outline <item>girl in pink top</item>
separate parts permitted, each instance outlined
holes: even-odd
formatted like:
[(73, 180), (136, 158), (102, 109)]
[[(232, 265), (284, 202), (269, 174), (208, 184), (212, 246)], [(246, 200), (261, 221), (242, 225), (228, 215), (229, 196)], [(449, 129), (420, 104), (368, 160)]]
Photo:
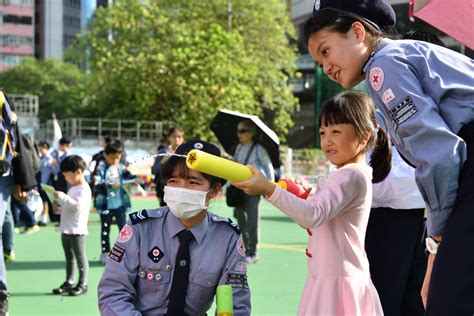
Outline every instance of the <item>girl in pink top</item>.
[[(254, 176), (248, 181), (233, 184), (242, 189), (248, 194), (264, 194), (270, 202), (308, 231), (310, 235), (307, 250), (309, 272), (298, 310), (298, 315), (383, 315), (380, 300), (370, 278), (369, 265), (364, 248), (365, 235), (371, 206), (372, 194), (372, 184), (383, 180), (390, 170), (390, 145), (387, 135), (376, 123), (374, 103), (368, 96), (360, 92), (348, 91), (335, 96), (323, 106), (319, 119), (321, 147), (326, 157), (338, 168), (330, 174), (326, 183), (316, 194), (307, 200), (303, 200), (271, 183), (252, 165)], [(373, 169), (366, 164), (365, 153), (370, 147), (375, 147), (370, 162)]]

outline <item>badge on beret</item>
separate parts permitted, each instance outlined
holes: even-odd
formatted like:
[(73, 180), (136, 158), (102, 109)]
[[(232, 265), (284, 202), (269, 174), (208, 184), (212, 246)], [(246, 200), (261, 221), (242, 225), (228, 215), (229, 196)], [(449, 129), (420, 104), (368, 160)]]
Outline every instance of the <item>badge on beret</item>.
[(314, 10), (317, 11), (319, 11), (320, 7), (320, 0), (315, 0), (314, 6)]
[(155, 263), (159, 262), (160, 260), (164, 255), (160, 248), (157, 246), (155, 246), (149, 251), (148, 256), (151, 260)]
[(369, 75), (369, 80), (372, 87), (375, 91), (379, 91), (381, 88), (383, 84), (384, 78), (384, 73), (382, 69), (378, 67), (375, 67), (371, 69)]
[(119, 233), (119, 237), (118, 237), (117, 241), (121, 243), (125, 243), (129, 241), (133, 235), (133, 231), (131, 227), (127, 224), (126, 224)]
[(199, 149), (199, 150), (203, 148), (203, 144), (201, 143), (195, 143), (194, 146), (195, 149)]

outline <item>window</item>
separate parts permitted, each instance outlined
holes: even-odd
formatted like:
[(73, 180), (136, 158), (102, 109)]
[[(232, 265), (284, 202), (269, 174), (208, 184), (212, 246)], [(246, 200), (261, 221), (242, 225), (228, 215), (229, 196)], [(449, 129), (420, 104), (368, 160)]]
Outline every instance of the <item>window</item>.
[(0, 63), (7, 65), (16, 65), (20, 63), (23, 58), (22, 56), (14, 55), (8, 55), (0, 54)]
[(24, 16), (8, 15), (3, 15), (3, 23), (19, 24), (30, 25), (32, 24), (32, 17), (28, 16)]
[(25, 36), (9, 35), (0, 35), (0, 46), (4, 47), (5, 46), (23, 46), (32, 47), (33, 45), (33, 39), (34, 38)]

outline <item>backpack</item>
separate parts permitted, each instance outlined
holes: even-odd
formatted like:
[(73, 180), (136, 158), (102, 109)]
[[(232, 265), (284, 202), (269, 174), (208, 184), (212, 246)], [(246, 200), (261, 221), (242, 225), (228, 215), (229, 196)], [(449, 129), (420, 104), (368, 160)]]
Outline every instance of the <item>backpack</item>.
[(0, 90), (0, 111), (1, 115), (0, 124), (0, 175), (2, 175), (10, 169), (11, 163), (14, 157), (15, 151), (14, 151), (16, 143), (15, 135), (14, 130), (15, 122), (13, 110), (11, 104), (8, 100), (4, 93)]

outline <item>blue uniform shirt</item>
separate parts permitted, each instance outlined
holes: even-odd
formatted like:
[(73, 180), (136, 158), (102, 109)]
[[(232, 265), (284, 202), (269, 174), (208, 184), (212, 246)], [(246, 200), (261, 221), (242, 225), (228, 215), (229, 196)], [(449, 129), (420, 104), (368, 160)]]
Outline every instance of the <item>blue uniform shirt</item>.
[[(179, 245), (178, 233), (185, 228), (177, 217), (166, 207), (157, 209), (137, 212), (130, 214), (130, 219), (121, 231), (116, 243), (111, 251), (98, 287), (99, 307), (102, 315), (165, 315), (167, 311), (168, 299), (172, 283), (175, 261)], [(208, 212), (206, 217), (198, 224), (190, 229), (195, 239), (190, 243), (190, 271), (185, 310), (186, 315), (204, 315), (211, 306), (216, 292), (216, 287), (220, 284), (231, 284), (233, 292), (234, 315), (250, 315), (250, 293), (247, 282), (247, 268), (242, 240), (235, 225), (227, 219)]]
[(474, 63), (470, 58), (443, 47), (419, 41), (383, 39), (365, 65), (363, 70), (365, 74), (368, 93), (373, 99), (388, 125), (388, 130), (393, 142), (399, 151), (416, 169), (415, 173), (417, 184), (428, 208), (428, 235), (442, 235), (453, 208), (458, 186), (458, 180), (461, 168), (466, 158), (466, 144), (457, 134), (462, 126), (474, 120)]

